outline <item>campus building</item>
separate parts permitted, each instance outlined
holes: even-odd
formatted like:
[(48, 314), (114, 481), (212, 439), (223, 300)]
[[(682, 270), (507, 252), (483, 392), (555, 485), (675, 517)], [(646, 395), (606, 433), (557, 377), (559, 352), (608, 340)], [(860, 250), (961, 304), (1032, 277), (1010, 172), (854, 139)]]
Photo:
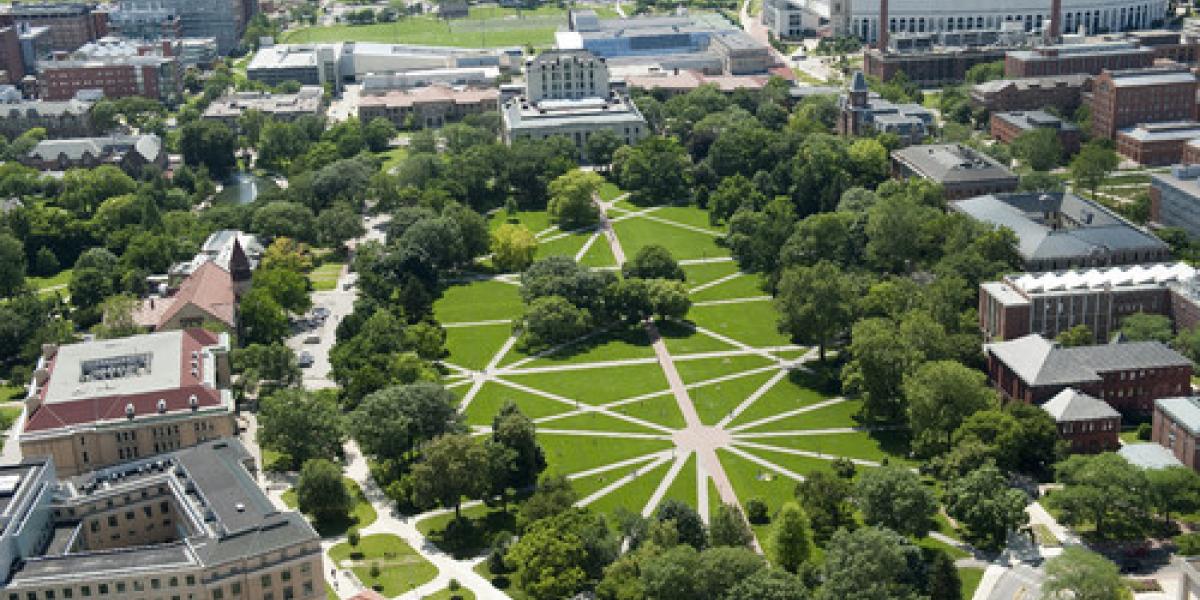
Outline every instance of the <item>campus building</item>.
[(1183, 121), (1144, 123), (1118, 131), (1115, 139), (1117, 152), (1140, 165), (1149, 166), (1162, 166), (1180, 163), (1183, 159), (1187, 148), (1192, 141), (1200, 138), (1200, 121)]
[(254, 459), (236, 439), (209, 441), (195, 447), (162, 453), (57, 482), (56, 464), (51, 457), (29, 458), (17, 464), (0, 466), (0, 565), (0, 599), (155, 598), (313, 600), (326, 598), (323, 576), (324, 566), (319, 536), (299, 513), (277, 511), (256, 483)]
[(1140, 312), (1169, 316), (1178, 330), (1200, 325), (1200, 289), (1196, 280), (1197, 270), (1186, 263), (1160, 263), (1154, 264), (1006, 275), (1001, 280), (981, 283), (979, 309), (980, 326), (985, 339), (1014, 339), (1033, 333), (1052, 338), (1077, 325), (1087, 325), (1099, 340), (1107, 340), (1119, 327), (1122, 318)]
[(277, 121), (291, 121), (303, 116), (322, 116), (325, 110), (324, 91), (320, 86), (302, 86), (298, 92), (293, 94), (277, 94), (269, 92), (234, 92), (214, 100), (202, 114), (202, 118), (221, 122), (236, 130), (239, 117), (247, 111), (254, 110), (272, 118)]
[(126, 36), (153, 40), (157, 39), (186, 37), (215, 39), (218, 52), (225, 56), (241, 45), (241, 39), (251, 18), (258, 12), (258, 2), (254, 0), (119, 0), (111, 17), (114, 27)]
[(1152, 441), (1168, 449), (1181, 463), (1194, 470), (1200, 470), (1200, 446), (1197, 442), (1200, 438), (1200, 397), (1190, 395), (1163, 398), (1156, 401), (1152, 420)]
[(1043, 110), (1052, 107), (1063, 114), (1072, 114), (1081, 105), (1083, 92), (1089, 87), (1090, 76), (1081, 74), (1031, 78), (994, 80), (973, 86), (969, 94), (972, 106), (994, 112)]
[(1143, 69), (1105, 70), (1093, 79), (1090, 103), (1093, 136), (1112, 139), (1120, 130), (1147, 123), (1196, 120), (1198, 81), (1196, 75), (1182, 65)]
[(33, 128), (45, 128), (48, 138), (81, 137), (94, 135), (97, 131), (92, 122), (91, 112), (95, 102), (79, 98), (57, 101), (28, 100), (21, 98), (19, 91), (11, 87), (0, 91), (0, 133), (10, 140)]
[(650, 134), (646, 121), (628, 96), (609, 89), (609, 73), (605, 60), (580, 50), (568, 51), (557, 50), (544, 52), (526, 62), (526, 94), (506, 100), (501, 108), (504, 140), (510, 144), (517, 139), (544, 139), (554, 136), (564, 136), (574, 143), (584, 158), (584, 144), (593, 133), (604, 130), (613, 132), (625, 143), (631, 145)]
[(18, 438), (23, 456), (52, 456), (61, 474), (74, 475), (236, 434), (234, 403), (229, 389), (229, 336), (194, 328), (61, 346), (46, 345), (35, 372)]
[(999, 46), (981, 46), (943, 45), (938, 44), (928, 48), (901, 50), (872, 48), (865, 51), (863, 72), (882, 81), (889, 81), (902, 71), (908, 79), (921, 86), (939, 86), (947, 84), (958, 84), (964, 81), (967, 72), (972, 66), (1004, 60), (1007, 47)]
[(919, 104), (896, 104), (883, 99), (870, 91), (861, 72), (855, 72), (848, 91), (839, 98), (839, 113), (837, 123), (837, 130), (840, 135), (858, 136), (871, 135), (879, 133), (892, 133), (898, 136), (904, 144), (917, 144), (923, 141), (933, 128), (935, 120), (932, 112)]
[(24, 165), (44, 171), (65, 171), (72, 168), (93, 168), (103, 165), (114, 165), (133, 177), (138, 177), (146, 166), (154, 166), (164, 171), (168, 163), (167, 154), (160, 138), (152, 134), (136, 135), (114, 135), (103, 137), (56, 139), (48, 139), (37, 143), (20, 161)]
[(73, 51), (87, 43), (95, 41), (108, 35), (108, 13), (93, 4), (70, 2), (14, 2), (0, 8), (0, 26), (45, 27), (49, 29), (49, 49), (57, 51)]
[(1053, 131), (1061, 146), (1064, 155), (1070, 156), (1079, 150), (1081, 139), (1081, 132), (1075, 125), (1043, 110), (1032, 111), (992, 112), (989, 122), (989, 127), (992, 137), (1009, 145), (1024, 133), (1041, 129)]
[[(229, 332), (237, 332), (237, 303), (238, 287), (231, 272), (209, 260), (185, 278), (171, 296), (152, 295), (145, 299), (133, 314), (133, 320), (139, 326), (151, 331), (177, 330), (198, 327)], [(249, 274), (248, 260), (238, 246), (234, 270)]]
[(1140, 69), (1152, 67), (1155, 57), (1154, 51), (1128, 41), (1073, 43), (1010, 51), (1005, 55), (1005, 76), (1009, 78), (1024, 78), (1080, 74), (1097, 75), (1106, 70)]
[(1115, 450), (1120, 447), (1119, 437), (1121, 414), (1106, 403), (1096, 398), (1072, 388), (1066, 388), (1041, 406), (1055, 421), (1059, 437), (1068, 443), (1071, 452), (1087, 452), (1091, 453)]
[(1165, 227), (1180, 227), (1191, 236), (1200, 237), (1200, 163), (1187, 159), (1187, 150), (1195, 148), (1196, 154), (1200, 154), (1199, 144), (1191, 143), (1185, 151), (1185, 165), (1173, 165), (1169, 173), (1151, 173), (1150, 202), (1150, 221)]
[(742, 89), (754, 91), (765, 89), (771, 78), (766, 75), (707, 75), (700, 71), (689, 70), (670, 72), (657, 72), (640, 75), (628, 75), (623, 78), (628, 89), (636, 89), (654, 93), (657, 97), (668, 97), (688, 93), (702, 86), (711, 86), (726, 95)]
[(1192, 364), (1189, 359), (1160, 342), (1137, 342), (1104, 344), (1064, 348), (1040, 335), (1032, 334), (1019, 338), (985, 345), (988, 377), (993, 386), (1007, 399), (1041, 406), (1069, 387), (1100, 399), (1124, 414), (1151, 414), (1155, 399), (1186, 393), (1190, 388)]
[(390, 91), (359, 96), (358, 115), (360, 122), (365, 123), (377, 117), (385, 118), (400, 128), (437, 128), (447, 123), (459, 121), (469, 115), (497, 111), (499, 106), (499, 91), (494, 88), (452, 88), (442, 85), (433, 85), (414, 89)]
[(182, 79), (175, 43), (168, 41), (153, 44), (139, 43), (113, 38), (107, 38), (100, 41), (86, 44), (74, 52), (56, 54), (53, 60), (39, 62), (38, 90), (41, 98), (47, 100), (68, 100), (84, 90), (101, 89), (105, 97), (111, 99), (138, 96), (168, 103), (178, 102), (182, 95)]
[(948, 201), (985, 194), (1010, 192), (1017, 189), (1018, 177), (994, 159), (969, 147), (959, 144), (930, 145), (912, 146), (895, 150), (891, 154), (893, 175), (900, 178), (919, 177), (940, 184)]
[(1047, 193), (1024, 192), (1018, 193), (987, 195), (952, 202), (949, 208), (993, 227), (1005, 227), (1014, 232), (1018, 240), (1017, 249), (1024, 262), (1024, 268), (1031, 271), (1049, 271), (1073, 268), (1130, 265), (1168, 260), (1170, 256), (1170, 247), (1148, 231), (1137, 226), (1105, 207), (1068, 192)]

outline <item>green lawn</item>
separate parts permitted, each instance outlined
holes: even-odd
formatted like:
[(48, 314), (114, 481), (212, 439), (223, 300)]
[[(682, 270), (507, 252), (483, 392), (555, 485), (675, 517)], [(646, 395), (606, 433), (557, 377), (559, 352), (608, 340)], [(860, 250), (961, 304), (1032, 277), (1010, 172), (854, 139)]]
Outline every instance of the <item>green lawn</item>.
[(674, 429), (681, 429), (685, 427), (684, 419), (678, 408), (678, 404), (674, 396), (667, 390), (663, 394), (611, 408), (612, 411), (655, 423)]
[(450, 286), (434, 304), (434, 315), (440, 323), (470, 322), (501, 319), (515, 319), (523, 313), (523, 306), (517, 286), (493, 280), (485, 280)]
[(588, 476), (570, 480), (571, 485), (579, 499), (583, 499), (600, 490), (625, 476), (645, 467), (649, 459), (634, 465)]
[(448, 588), (443, 589), (431, 595), (425, 596), (425, 600), (475, 600), (475, 595), (470, 590), (464, 587), (459, 587), (458, 591), (453, 591)]
[(580, 264), (591, 267), (616, 267), (616, 261), (606, 237), (602, 235), (600, 235), (580, 260)]
[(697, 496), (696, 467), (697, 456), (692, 453), (664, 495), (663, 500), (678, 500), (696, 508), (698, 500)]
[[(710, 224), (708, 212), (697, 207), (690, 206), (664, 206), (650, 213), (656, 217), (670, 221), (699, 228), (723, 235), (725, 232), (723, 227)], [(671, 226), (663, 224), (666, 228)]]
[(602, 184), (597, 192), (601, 199), (610, 202), (625, 192), (616, 185), (607, 181)]
[(23, 405), (19, 403), (11, 403), (13, 404), (0, 405), (0, 430), (7, 431), (20, 416), (23, 409)]
[(730, 261), (727, 262), (702, 263), (682, 266), (686, 277), (687, 283), (691, 289), (700, 285), (734, 273), (738, 271), (737, 263)]
[(656, 244), (665, 247), (677, 260), (722, 257), (729, 256), (728, 250), (716, 245), (717, 236), (697, 232), (638, 217), (616, 222), (613, 226), (627, 258), (635, 256), (640, 248), (650, 244)]
[(860, 424), (854, 417), (859, 413), (862, 403), (858, 400), (848, 400), (771, 422), (745, 430), (750, 432), (786, 431), (854, 427)]
[(589, 505), (592, 509), (605, 514), (614, 512), (617, 508), (623, 508), (636, 514), (640, 513), (662, 481), (670, 465), (669, 461), (651, 470), (643, 473), (635, 479), (597, 500)]
[[(522, 368), (565, 364), (579, 364), (604, 361), (639, 358), (653, 358), (655, 354), (646, 331), (638, 326), (631, 328), (620, 328), (589, 337), (566, 346), (555, 352), (535, 359), (523, 365)], [(513, 352), (501, 364), (510, 364), (530, 355), (514, 348)]]
[(579, 472), (639, 456), (670, 448), (673, 443), (663, 440), (624, 438), (602, 438), (538, 433), (538, 440), (545, 453), (548, 464), (547, 471), (565, 475)]
[(883, 432), (859, 432), (766, 438), (754, 440), (762, 444), (804, 450), (834, 457), (845, 457), (875, 461), (881, 461), (886, 458), (893, 464), (913, 465), (912, 461), (905, 456), (907, 449), (903, 436), (900, 432), (887, 431)]
[(788, 376), (780, 380), (734, 420), (732, 424), (737, 425), (749, 423), (790, 410), (810, 405), (828, 398), (828, 396), (814, 389), (810, 386), (805, 373), (800, 371), (791, 371)]
[(314, 291), (326, 291), (335, 290), (337, 286), (337, 282), (345, 263), (339, 262), (328, 262), (313, 269), (307, 276)]
[(698, 332), (687, 324), (672, 320), (670, 321), (658, 321), (657, 326), (660, 336), (663, 338), (669, 352), (677, 358), (681, 355), (706, 352), (732, 350), (737, 348), (725, 342), (708, 335)]
[(506, 323), (474, 326), (446, 328), (446, 346), (450, 354), (444, 360), (459, 366), (475, 370), (483, 369), (512, 334), (512, 326)]
[(956, 560), (960, 558), (966, 558), (972, 555), (961, 549), (931, 537), (925, 537), (917, 540), (917, 544), (922, 547), (931, 550), (935, 550), (945, 552), (952, 560)]
[[(687, 319), (700, 326), (754, 347), (777, 346), (791, 344), (790, 338), (778, 332), (776, 325), (777, 314), (770, 302), (758, 302), (701, 306), (692, 306)], [(746, 318), (753, 314), (756, 318)]]
[(379, 157), (383, 159), (381, 166), (381, 170), (386, 173), (390, 173), (392, 169), (397, 167), (408, 157), (408, 150), (404, 147), (397, 147), (378, 154)]
[(601, 413), (588, 412), (538, 423), (540, 428), (574, 430), (617, 432), (627, 432), (649, 434), (660, 434), (658, 430), (650, 429), (623, 419), (609, 416)]
[(567, 371), (504, 376), (509, 380), (586, 404), (601, 404), (663, 390), (669, 387), (660, 367), (656, 362), (595, 370)]
[(961, 582), (961, 596), (962, 600), (971, 600), (982, 579), (985, 569), (974, 567), (964, 567), (958, 569)]
[[(550, 215), (545, 211), (518, 211), (515, 216), (515, 221), (520, 224), (525, 225), (532, 233), (536, 235), (551, 228)], [(489, 221), (489, 228), (493, 230), (506, 223), (513, 222), (506, 211), (501, 210), (492, 214)]]
[(694, 293), (691, 295), (694, 302), (755, 297), (767, 295), (763, 288), (765, 281), (761, 275), (755, 274), (744, 274)]
[(462, 509), (462, 515), (470, 533), (457, 540), (452, 540), (451, 545), (447, 545), (445, 535), (447, 527), (454, 519), (454, 512), (447, 512), (420, 520), (417, 524), (417, 529), (440, 548), (462, 558), (467, 558), (487, 549), (495, 535), (503, 531), (511, 532), (516, 531), (515, 506), (492, 508), (482, 504), (478, 504), (471, 507)]
[[(796, 482), (789, 478), (777, 474), (725, 450), (717, 450), (718, 457), (744, 509), (747, 502), (751, 499), (757, 498), (763, 500), (768, 505), (768, 514), (774, 516), (784, 503), (795, 500), (794, 491)], [(767, 543), (765, 533), (769, 530), (769, 526), (753, 526), (761, 544)], [(715, 490), (711, 490), (710, 496), (715, 495)]]
[(534, 395), (493, 382), (486, 382), (466, 410), (467, 423), (473, 425), (490, 425), (494, 416), (506, 402), (511, 401), (515, 403), (524, 415), (532, 419), (557, 414), (571, 410), (569, 406), (559, 402)]
[(772, 365), (772, 361), (758, 355), (744, 355), (730, 356), (711, 358), (704, 358), (681, 360), (677, 358), (673, 362), (683, 381), (688, 384), (694, 384), (729, 375), (737, 374), (745, 371)]
[(65, 269), (54, 275), (43, 277), (30, 276), (26, 278), (26, 283), (33, 289), (42, 295), (51, 295), (56, 292), (61, 292), (64, 296), (68, 293), (67, 288), (71, 280), (73, 271), (70, 269)]
[[(347, 518), (333, 521), (314, 521), (313, 525), (318, 533), (325, 537), (331, 537), (342, 535), (352, 527), (359, 528), (368, 526), (377, 519), (377, 513), (365, 496), (357, 483), (347, 477), (342, 479), (355, 502)], [(297, 509), (297, 500), (295, 487), (283, 492), (282, 499), (289, 508)]]
[(5, 402), (23, 400), (27, 392), (25, 385), (0, 385), (0, 402)]
[[(369, 587), (377, 587), (384, 596), (396, 596), (413, 589), (433, 579), (437, 574), (437, 568), (419, 555), (403, 540), (397, 536), (389, 534), (375, 534), (362, 537), (357, 547), (351, 547), (348, 542), (338, 544), (329, 550), (330, 558), (341, 567), (349, 566), (360, 580)], [(380, 573), (378, 577), (372, 576), (372, 565), (378, 565)]]
[(770, 379), (775, 373), (766, 372), (723, 381), (715, 384), (689, 389), (689, 395), (703, 423), (710, 425), (714, 425), (722, 419)]
[(306, 43), (352, 41), (419, 44), (443, 46), (488, 47), (523, 46), (547, 47), (553, 44), (555, 31), (566, 24), (565, 11), (552, 7), (545, 7), (532, 11), (525, 11), (518, 17), (513, 9), (473, 7), (467, 19), (441, 20), (432, 15), (408, 17), (394, 23), (377, 23), (369, 25), (336, 25), (304, 28), (285, 33), (281, 41), (285, 43)]

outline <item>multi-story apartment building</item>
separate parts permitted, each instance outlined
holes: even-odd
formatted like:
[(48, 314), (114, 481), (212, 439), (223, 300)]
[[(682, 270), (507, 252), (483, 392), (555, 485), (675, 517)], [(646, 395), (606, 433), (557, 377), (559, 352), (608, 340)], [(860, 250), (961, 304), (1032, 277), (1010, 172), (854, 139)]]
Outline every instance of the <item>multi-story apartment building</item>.
[(1145, 123), (1194, 120), (1196, 115), (1198, 79), (1190, 70), (1181, 65), (1143, 69), (1105, 70), (1095, 77), (1092, 84), (1090, 103), (1093, 136), (1113, 139), (1119, 130)]
[(256, 483), (254, 459), (236, 439), (226, 439), (149, 457), (57, 482), (55, 464), (51, 457), (30, 458), (19, 464), (0, 466), (0, 503), (5, 525), (0, 534), (0, 597), (9, 600), (94, 598), (131, 598), (305, 600), (325, 598), (322, 552), (317, 534), (301, 515), (277, 510)]
[(81, 90), (100, 89), (106, 98), (118, 98), (140, 96), (168, 103), (176, 103), (182, 96), (182, 80), (176, 42), (164, 41), (157, 43), (138, 43), (110, 38), (87, 44), (72, 53), (58, 54), (54, 60), (40, 62), (38, 84), (41, 97), (47, 100), (64, 100), (72, 98)]
[(985, 345), (989, 379), (997, 390), (1008, 399), (1033, 404), (1043, 404), (1067, 388), (1073, 388), (1103, 400), (1119, 412), (1150, 415), (1155, 399), (1186, 393), (1190, 388), (1192, 364), (1189, 359), (1160, 342), (1137, 342), (1105, 344), (1064, 348), (1036, 333), (1016, 339)]
[(57, 51), (73, 51), (85, 44), (99, 39), (108, 35), (108, 13), (92, 4), (69, 2), (42, 3), (38, 2), (14, 2), (0, 10), (0, 26), (12, 26), (20, 24), (29, 27), (49, 27), (49, 44), (51, 49)]
[(229, 390), (229, 336), (196, 328), (60, 346), (47, 345), (37, 368), (26, 405), (26, 415), (18, 439), (24, 456), (52, 456), (61, 474), (74, 475), (143, 457), (196, 445), (210, 439), (231, 436), (236, 432), (233, 397)]

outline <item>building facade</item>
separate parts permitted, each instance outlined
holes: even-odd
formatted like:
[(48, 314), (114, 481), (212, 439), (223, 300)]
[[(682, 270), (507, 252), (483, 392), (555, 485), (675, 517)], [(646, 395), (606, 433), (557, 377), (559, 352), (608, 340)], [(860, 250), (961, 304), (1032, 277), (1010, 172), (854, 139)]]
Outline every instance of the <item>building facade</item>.
[(1015, 192), (1019, 177), (990, 157), (961, 144), (918, 145), (895, 150), (891, 154), (893, 175), (900, 178), (919, 177), (940, 184), (947, 199), (951, 200), (993, 193)]
[(1117, 152), (1129, 159), (1143, 166), (1163, 166), (1180, 163), (1190, 142), (1200, 138), (1200, 122), (1192, 121), (1165, 122), (1145, 123), (1118, 131), (1115, 139)]
[(211, 102), (202, 115), (203, 119), (219, 121), (236, 130), (238, 126), (239, 117), (247, 111), (254, 110), (272, 118), (277, 121), (292, 121), (303, 116), (322, 116), (325, 110), (324, 89), (318, 86), (302, 86), (296, 94), (277, 94), (269, 92), (234, 92), (221, 97)]
[(360, 96), (357, 113), (361, 123), (366, 123), (375, 118), (385, 118), (400, 128), (437, 128), (447, 123), (459, 121), (469, 115), (497, 111), (499, 107), (499, 91), (493, 88), (483, 89), (468, 88), (458, 89), (435, 85), (408, 90), (395, 90), (383, 93)]
[(1156, 401), (1152, 422), (1152, 441), (1168, 449), (1181, 463), (1194, 470), (1200, 470), (1200, 445), (1196, 444), (1200, 436), (1200, 398), (1188, 395), (1160, 399)]
[(1016, 339), (988, 344), (985, 348), (989, 381), (1006, 399), (1032, 404), (1042, 405), (1069, 388), (1094, 396), (1124, 414), (1151, 414), (1156, 399), (1188, 392), (1193, 365), (1190, 360), (1160, 342), (1138, 342), (1105, 344), (1063, 348), (1036, 333)]
[(235, 435), (234, 402), (229, 389), (229, 335), (214, 334), (201, 329), (186, 329), (56, 347), (47, 345), (36, 370), (30, 396), (26, 400), (26, 418), (18, 437), (23, 456), (52, 456), (61, 474), (73, 475), (198, 444), (208, 440)]
[(219, 53), (226, 55), (241, 45), (241, 39), (250, 20), (258, 11), (258, 3), (253, 0), (119, 0), (113, 19), (124, 30), (136, 31), (139, 37), (147, 39), (160, 39), (161, 35), (155, 37), (156, 33), (178, 30), (180, 37), (215, 38)]
[(1071, 453), (1092, 453), (1117, 450), (1120, 446), (1119, 435), (1121, 427), (1121, 414), (1103, 401), (1071, 388), (1066, 388), (1041, 406), (1055, 420), (1059, 437), (1068, 443)]
[(47, 27), (49, 31), (50, 50), (71, 52), (87, 43), (95, 41), (108, 35), (108, 13), (93, 4), (68, 2), (54, 3), (28, 2), (17, 2), (9, 5), (0, 11), (0, 26), (12, 26), (20, 24), (29, 27)]
[(1089, 89), (1090, 77), (1082, 74), (1034, 78), (994, 80), (973, 86), (970, 91), (970, 99), (973, 106), (994, 112), (1042, 110), (1053, 107), (1063, 114), (1072, 114), (1081, 105), (1083, 92)]
[(1089, 105), (1091, 112), (1092, 136), (1113, 139), (1120, 130), (1144, 123), (1196, 120), (1198, 80), (1192, 72), (1182, 65), (1144, 69), (1106, 70), (1094, 78)]
[[(1200, 163), (1189, 160), (1185, 149), (1185, 165), (1174, 165), (1169, 173), (1155, 173), (1151, 174), (1150, 201), (1150, 221), (1166, 227), (1179, 227), (1194, 237), (1200, 237)], [(1195, 153), (1200, 154), (1200, 149), (1196, 149)], [(1196, 147), (1189, 145), (1188, 150)]]
[(73, 99), (62, 101), (45, 101), (17, 99), (13, 101), (0, 102), (0, 134), (12, 139), (33, 128), (45, 128), (48, 138), (79, 137), (94, 135), (97, 131), (92, 122), (91, 113), (94, 102), (78, 99)]
[(872, 135), (880, 133), (894, 133), (904, 144), (917, 144), (923, 141), (932, 131), (935, 121), (932, 112), (922, 106), (915, 104), (895, 104), (871, 93), (861, 72), (856, 72), (853, 77), (849, 89), (838, 99), (839, 113), (836, 127), (839, 134), (855, 136)]
[(1053, 131), (1062, 148), (1064, 155), (1073, 155), (1080, 147), (1081, 133), (1078, 127), (1060, 118), (1042, 110), (1033, 111), (993, 112), (989, 120), (989, 127), (992, 137), (1009, 145), (1024, 133), (1041, 129)]
[(1009, 51), (1005, 57), (1005, 76), (1009, 78), (1025, 78), (1082, 74), (1097, 75), (1106, 70), (1142, 69), (1151, 67), (1155, 58), (1153, 50), (1139, 46), (1132, 42), (1116, 41), (1080, 44), (1063, 44), (1032, 49)]
[(112, 99), (139, 96), (171, 104), (179, 101), (182, 96), (182, 79), (180, 64), (176, 55), (176, 44), (166, 41), (154, 44), (136, 43), (109, 38), (98, 42), (87, 44), (73, 53), (57, 55), (54, 60), (39, 62), (38, 90), (41, 98), (47, 100), (69, 100), (84, 90), (101, 89), (105, 97)]
[(72, 168), (94, 168), (105, 164), (116, 166), (133, 177), (139, 177), (146, 166), (154, 166), (164, 171), (168, 164), (167, 154), (161, 140), (153, 134), (139, 135), (114, 135), (106, 137), (51, 139), (41, 141), (19, 161), (29, 167), (45, 171), (65, 171)]
[(864, 72), (883, 81), (889, 81), (899, 73), (903, 72), (911, 81), (923, 86), (938, 86), (951, 83), (960, 83), (965, 80), (966, 73), (971, 67), (1004, 59), (1006, 50), (1002, 48), (951, 46), (953, 47), (939, 47), (928, 50), (904, 52), (885, 51), (873, 48), (864, 52)]

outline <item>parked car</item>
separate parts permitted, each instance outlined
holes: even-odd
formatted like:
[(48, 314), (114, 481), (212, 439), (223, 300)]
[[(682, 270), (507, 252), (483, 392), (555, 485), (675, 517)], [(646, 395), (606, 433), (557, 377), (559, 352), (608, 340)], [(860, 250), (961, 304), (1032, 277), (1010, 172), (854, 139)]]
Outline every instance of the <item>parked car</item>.
[(330, 309), (323, 306), (319, 306), (312, 309), (313, 315), (323, 320), (328, 317), (331, 313)]
[(310, 335), (303, 340), (304, 344), (318, 344), (322, 341), (319, 335)]
[(302, 368), (308, 368), (314, 365), (315, 359), (314, 355), (310, 352), (306, 351), (302, 351), (298, 356), (298, 366)]

